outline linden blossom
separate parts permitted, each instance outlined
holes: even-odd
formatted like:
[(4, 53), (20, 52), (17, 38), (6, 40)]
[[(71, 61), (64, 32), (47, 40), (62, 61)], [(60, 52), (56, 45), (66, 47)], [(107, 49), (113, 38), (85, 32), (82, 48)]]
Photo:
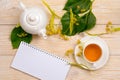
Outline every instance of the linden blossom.
[(106, 25), (105, 30), (106, 32), (99, 33), (93, 34), (86, 31), (85, 33), (91, 36), (99, 36), (107, 34), (110, 34), (115, 32), (120, 31), (120, 27), (116, 27), (112, 25), (112, 22), (108, 22)]

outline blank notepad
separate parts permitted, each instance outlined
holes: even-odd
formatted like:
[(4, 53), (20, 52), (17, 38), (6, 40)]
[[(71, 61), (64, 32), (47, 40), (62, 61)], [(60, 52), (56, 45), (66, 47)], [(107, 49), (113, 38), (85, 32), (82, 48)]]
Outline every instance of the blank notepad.
[(21, 42), (21, 43), (16, 54), (14, 59), (11, 65), (11, 67), (12, 67), (21, 71), (29, 74), (39, 79), (44, 80), (65, 80), (65, 79), (70, 67), (69, 63), (65, 60), (56, 56), (45, 51), (34, 47), (31, 45), (24, 42)]

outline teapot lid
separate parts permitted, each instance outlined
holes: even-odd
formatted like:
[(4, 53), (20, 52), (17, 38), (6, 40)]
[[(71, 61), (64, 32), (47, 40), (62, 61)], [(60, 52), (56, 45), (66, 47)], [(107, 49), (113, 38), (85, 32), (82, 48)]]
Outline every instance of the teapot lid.
[[(29, 8), (25, 10), (24, 12), (21, 14), (21, 17), (20, 17), (20, 22), (22, 26), (24, 26), (25, 30), (28, 31), (26, 30), (28, 27), (31, 28), (32, 31), (36, 32), (35, 30), (39, 30), (46, 27), (46, 25), (48, 21), (46, 13), (41, 9), (40, 8)], [(30, 31), (29, 34), (31, 31)], [(33, 29), (33, 28), (35, 28)], [(34, 30), (34, 29), (36, 29)], [(36, 34), (36, 33), (35, 34)]]
[(26, 22), (31, 25), (34, 26), (38, 24), (39, 24), (40, 20), (40, 14), (36, 12), (32, 11), (34, 12), (29, 12), (26, 16)]

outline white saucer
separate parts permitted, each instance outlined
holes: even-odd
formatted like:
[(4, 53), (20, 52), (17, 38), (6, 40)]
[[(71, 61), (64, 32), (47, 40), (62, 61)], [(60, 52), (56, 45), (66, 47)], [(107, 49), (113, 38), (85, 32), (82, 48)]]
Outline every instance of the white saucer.
[(108, 60), (109, 56), (109, 50), (108, 46), (104, 40), (99, 37), (95, 36), (90, 37), (92, 36), (87, 36), (81, 39), (81, 43), (82, 41), (84, 44), (85, 45), (91, 43), (95, 43), (99, 45), (101, 48), (103, 52), (102, 56), (101, 56), (100, 60), (94, 63), (94, 67), (93, 64), (89, 63), (85, 60), (84, 60), (82, 56), (81, 57), (77, 56), (77, 54), (79, 50), (78, 46), (79, 46), (78, 44), (75, 48), (75, 53), (74, 51), (76, 62), (79, 64), (84, 64), (90, 68), (92, 70), (96, 70), (104, 66)]

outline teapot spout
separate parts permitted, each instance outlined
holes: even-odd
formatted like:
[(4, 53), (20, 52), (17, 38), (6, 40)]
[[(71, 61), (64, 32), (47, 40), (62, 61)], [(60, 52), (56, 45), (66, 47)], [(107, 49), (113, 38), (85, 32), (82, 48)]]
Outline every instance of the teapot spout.
[(39, 35), (43, 35), (41, 36), (45, 39), (47, 39), (46, 31), (47, 30), (44, 29), (40, 30), (41, 31), (37, 34)]
[(20, 10), (21, 8), (24, 12), (26, 10), (26, 6), (21, 2), (19, 2)]

